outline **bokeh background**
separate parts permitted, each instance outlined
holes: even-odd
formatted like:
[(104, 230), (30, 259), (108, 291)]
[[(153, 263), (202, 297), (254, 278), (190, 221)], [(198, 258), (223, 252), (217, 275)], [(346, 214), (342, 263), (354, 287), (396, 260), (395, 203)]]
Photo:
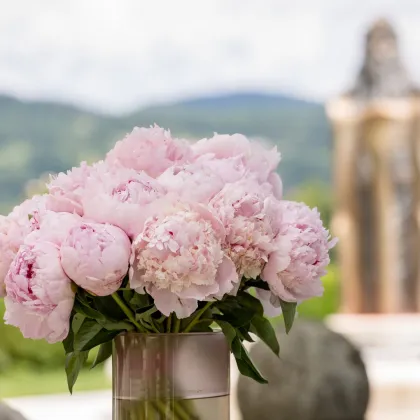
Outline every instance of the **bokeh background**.
[[(350, 87), (361, 65), (366, 28), (377, 18), (387, 17), (398, 31), (403, 59), (415, 81), (420, 78), (420, 3), (416, 0), (294, 0), (217, 0), (205, 1), (183, 0), (78, 0), (66, 1), (44, 0), (15, 0), (1, 3), (0, 22), (0, 214), (7, 214), (21, 199), (43, 190), (49, 174), (65, 170), (85, 159), (89, 162), (100, 159), (112, 145), (135, 125), (142, 126), (156, 123), (171, 130), (175, 135), (193, 139), (211, 136), (213, 132), (226, 133), (238, 132), (275, 143), (283, 155), (280, 172), (284, 182), (286, 196), (318, 207), (326, 224), (330, 224), (334, 203), (331, 184), (332, 134), (325, 110), (325, 102)], [(17, 330), (4, 325), (0, 322), (0, 398), (32, 394), (66, 392), (62, 346), (23, 340)], [(334, 257), (325, 280), (326, 292), (324, 298), (311, 300), (300, 307), (300, 316), (321, 319), (339, 309), (340, 274)], [(82, 390), (109, 387), (109, 381), (102, 370), (84, 373), (75, 389)]]

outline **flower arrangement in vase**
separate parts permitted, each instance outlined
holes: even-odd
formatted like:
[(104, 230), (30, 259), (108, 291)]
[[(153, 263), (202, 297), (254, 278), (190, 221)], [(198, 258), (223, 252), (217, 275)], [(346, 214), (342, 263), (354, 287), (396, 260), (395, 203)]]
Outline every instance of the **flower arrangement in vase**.
[[(63, 343), (66, 354), (66, 370), (70, 392), (90, 351), (99, 347), (94, 367), (110, 357), (115, 337), (138, 337), (139, 342), (147, 337), (190, 334), (205, 335), (219, 329), (225, 334), (227, 345), (235, 357), (240, 372), (264, 384), (266, 380), (252, 362), (243, 343), (256, 335), (278, 355), (279, 345), (272, 327), (265, 315), (283, 314), (287, 332), (292, 327), (297, 304), (306, 299), (323, 294), (322, 277), (329, 262), (329, 251), (335, 243), (323, 225), (318, 212), (304, 204), (283, 200), (281, 179), (276, 171), (281, 157), (275, 148), (268, 148), (241, 135), (219, 135), (191, 144), (185, 140), (173, 138), (169, 132), (156, 126), (148, 128), (136, 128), (113, 148), (102, 161), (90, 165), (83, 163), (78, 167), (51, 178), (47, 194), (33, 197), (15, 208), (8, 216), (0, 218), (0, 293), (6, 302), (5, 323), (19, 327), (25, 337)], [(143, 413), (155, 411), (156, 418), (199, 418), (177, 403), (172, 387), (172, 405), (147, 406), (147, 395), (137, 408), (138, 419), (153, 418)], [(143, 381), (146, 370), (143, 365), (140, 375)], [(168, 367), (164, 373), (168, 384)], [(163, 417), (169, 411), (173, 417)]]

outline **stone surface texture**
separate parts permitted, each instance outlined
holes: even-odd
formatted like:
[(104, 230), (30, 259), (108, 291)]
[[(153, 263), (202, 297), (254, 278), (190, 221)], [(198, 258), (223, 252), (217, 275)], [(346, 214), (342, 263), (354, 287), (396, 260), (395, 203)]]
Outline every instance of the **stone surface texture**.
[(293, 419), (306, 420), (361, 420), (365, 419), (369, 398), (369, 386), (365, 367), (358, 351), (348, 340), (326, 328), (322, 323), (298, 320), (288, 336), (281, 330), (277, 333), (281, 348), (280, 360), (271, 353), (263, 343), (257, 343), (251, 350), (251, 357), (269, 381), (269, 385), (260, 385), (245, 377), (240, 377), (238, 385), (238, 402), (243, 420), (289, 420)]

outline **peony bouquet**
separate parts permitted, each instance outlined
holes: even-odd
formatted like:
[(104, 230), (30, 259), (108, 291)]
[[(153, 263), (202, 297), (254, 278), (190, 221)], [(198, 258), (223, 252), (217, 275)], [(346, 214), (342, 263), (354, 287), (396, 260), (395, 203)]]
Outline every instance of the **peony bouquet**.
[(317, 211), (302, 204), (282, 199), (282, 182), (276, 171), (281, 157), (275, 148), (269, 149), (240, 135), (215, 135), (192, 144), (172, 137), (169, 132), (156, 126), (149, 128), (136, 128), (113, 148), (103, 161), (90, 165), (83, 163), (78, 167), (51, 178), (47, 194), (34, 197), (18, 206), (6, 217), (0, 216), (0, 295), (5, 299), (5, 322), (19, 328), (25, 337), (63, 343), (66, 354), (66, 369), (70, 392), (90, 350), (99, 347), (94, 366), (111, 356), (113, 338), (126, 331), (149, 333), (183, 333), (222, 330), (237, 361), (240, 372), (260, 382), (266, 382), (249, 357), (242, 341), (252, 341), (251, 333), (257, 336), (278, 355), (279, 346), (270, 323), (264, 316), (283, 313), (287, 332), (292, 327), (297, 303), (323, 293), (321, 279), (329, 262), (329, 251), (335, 242), (324, 227)]

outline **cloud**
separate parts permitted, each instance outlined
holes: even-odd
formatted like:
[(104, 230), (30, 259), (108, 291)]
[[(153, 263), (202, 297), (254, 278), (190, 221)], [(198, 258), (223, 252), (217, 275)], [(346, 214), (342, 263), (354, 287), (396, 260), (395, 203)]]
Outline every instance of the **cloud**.
[(399, 31), (405, 59), (413, 75), (420, 74), (420, 63), (417, 52), (419, 43), (420, 3), (416, 0), (365, 0), (360, 4), (350, 0), (296, 0), (292, 3), (285, 0), (176, 0), (98, 0), (63, 2), (51, 0), (15, 0), (4, 4), (0, 19), (0, 91), (27, 98), (60, 100), (110, 112), (123, 112), (140, 105), (217, 92), (254, 89), (270, 91), (281, 91), (321, 100), (346, 88), (354, 76), (361, 58), (361, 45), (366, 25), (379, 16), (391, 16)]

